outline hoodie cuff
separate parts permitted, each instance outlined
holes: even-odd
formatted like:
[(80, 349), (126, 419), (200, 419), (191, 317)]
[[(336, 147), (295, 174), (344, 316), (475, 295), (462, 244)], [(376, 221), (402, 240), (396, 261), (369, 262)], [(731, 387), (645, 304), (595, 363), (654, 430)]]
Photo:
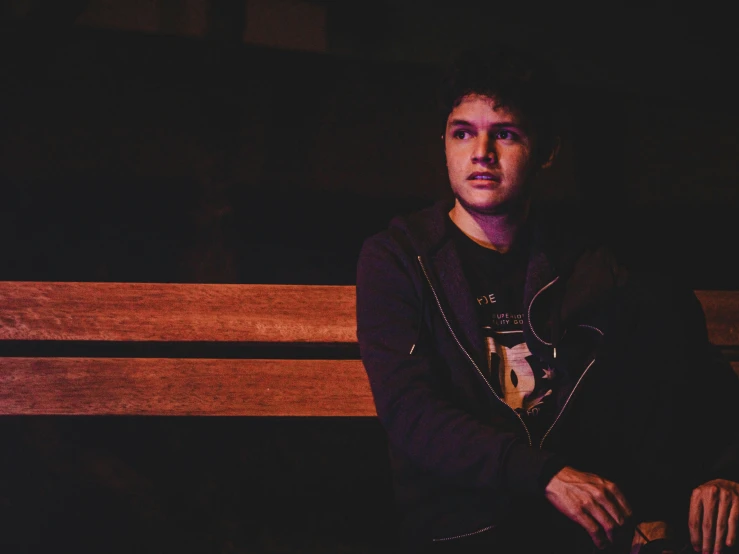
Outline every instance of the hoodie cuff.
[(565, 459), (553, 453), (535, 449), (524, 444), (518, 443), (511, 446), (507, 459), (506, 471), (508, 488), (517, 495), (534, 496), (541, 496), (549, 482), (566, 464)]
[(567, 465), (566, 460), (561, 456), (553, 454), (544, 464), (538, 478), (539, 492), (543, 495), (547, 486), (553, 477)]

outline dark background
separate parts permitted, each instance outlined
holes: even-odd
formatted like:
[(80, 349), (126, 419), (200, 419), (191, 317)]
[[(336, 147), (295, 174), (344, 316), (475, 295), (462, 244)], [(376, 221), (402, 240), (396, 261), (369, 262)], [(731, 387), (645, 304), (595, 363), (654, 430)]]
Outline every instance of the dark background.
[[(638, 8), (619, 4), (455, 1), (425, 5), (410, 1), (206, 0), (3, 0), (0, 97), (0, 280), (39, 280), (353, 284), (356, 257), (363, 238), (385, 227), (391, 216), (421, 207), (448, 193), (434, 93), (439, 73), (455, 51), (489, 37), (529, 49), (552, 62), (564, 81), (565, 140), (559, 162), (539, 183), (537, 206), (579, 221), (610, 242), (628, 263), (648, 266), (675, 276), (697, 289), (739, 289), (739, 272), (733, 260), (737, 235), (734, 215), (739, 207), (739, 113), (734, 75), (739, 53), (729, 9), (709, 2), (686, 7), (670, 2), (642, 2)], [(393, 518), (382, 431), (373, 419), (302, 420), (223, 418), (5, 418), (0, 423), (5, 442), (0, 485), (0, 539), (10, 552), (72, 551), (143, 552), (386, 552), (393, 537)]]

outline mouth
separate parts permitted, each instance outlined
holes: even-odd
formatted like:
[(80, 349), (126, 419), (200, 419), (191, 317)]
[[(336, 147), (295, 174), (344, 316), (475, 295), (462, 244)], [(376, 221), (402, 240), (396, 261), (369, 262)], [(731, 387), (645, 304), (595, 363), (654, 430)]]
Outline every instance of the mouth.
[(490, 172), (474, 172), (468, 176), (467, 180), (484, 183), (494, 182), (495, 183), (500, 183), (501, 179), (499, 176)]

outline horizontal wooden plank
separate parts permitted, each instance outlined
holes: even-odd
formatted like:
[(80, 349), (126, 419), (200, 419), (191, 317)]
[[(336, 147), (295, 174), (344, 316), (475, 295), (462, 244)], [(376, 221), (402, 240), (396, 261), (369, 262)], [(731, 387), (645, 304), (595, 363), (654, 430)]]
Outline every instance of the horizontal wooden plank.
[[(356, 342), (355, 308), (355, 287), (349, 286), (293, 285), (121, 283), (14, 282), (0, 282), (0, 340), (92, 340), (115, 341), (222, 341), (265, 342)], [(705, 311), (709, 336), (716, 345), (739, 345), (739, 291), (695, 291)]]
[(112, 341), (206, 341), (356, 343), (354, 286), (291, 285), (118, 283), (16, 282), (0, 282), (0, 340), (89, 340)]
[(190, 359), (54, 358), (0, 358), (0, 414), (117, 415), (221, 416), (372, 416), (376, 414), (366, 374), (360, 362), (353, 360), (241, 360)]
[(709, 338), (713, 344), (739, 346), (739, 291), (696, 291), (696, 295), (702, 304), (705, 313)]
[[(0, 415), (86, 415), (251, 416), (376, 416), (375, 409), (366, 374), (360, 362), (349, 360), (243, 360), (175, 359), (65, 358), (0, 358)], [(732, 367), (739, 377), (739, 362), (731, 362)]]

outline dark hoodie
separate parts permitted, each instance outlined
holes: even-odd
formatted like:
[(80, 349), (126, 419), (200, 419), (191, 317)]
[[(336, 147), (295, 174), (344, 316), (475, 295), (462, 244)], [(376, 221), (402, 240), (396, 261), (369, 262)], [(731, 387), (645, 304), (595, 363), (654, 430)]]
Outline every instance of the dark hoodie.
[(357, 280), (357, 316), (359, 345), (381, 423), (387, 431), (397, 502), (406, 534), (416, 545), (466, 535), (493, 527), (530, 502), (543, 502), (545, 484), (565, 465), (595, 473), (616, 483), (629, 501), (638, 521), (664, 520), (685, 526), (690, 491), (697, 485), (717, 476), (738, 481), (736, 428), (723, 431), (732, 419), (731, 406), (739, 400), (739, 384), (729, 365), (717, 355), (708, 342), (702, 310), (693, 292), (651, 275), (625, 271), (605, 248), (571, 233), (533, 221), (524, 297), (524, 336), (530, 352), (568, 376), (557, 395), (557, 417), (541, 441), (534, 441), (517, 414), (498, 397), (495, 385), (484, 377), (486, 348), (477, 310), (449, 229), (449, 205), (442, 202), (408, 217), (393, 219), (389, 229), (366, 240), (359, 257)]

